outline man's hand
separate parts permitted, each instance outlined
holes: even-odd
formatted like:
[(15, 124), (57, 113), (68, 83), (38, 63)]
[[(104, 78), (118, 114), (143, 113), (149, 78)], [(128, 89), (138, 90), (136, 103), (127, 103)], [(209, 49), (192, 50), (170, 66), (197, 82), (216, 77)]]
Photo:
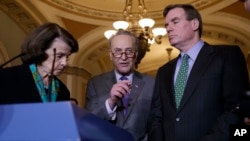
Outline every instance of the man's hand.
[(250, 118), (249, 117), (245, 117), (244, 119), (244, 123), (247, 125), (250, 125)]
[(113, 87), (111, 89), (110, 93), (110, 97), (108, 98), (108, 102), (110, 106), (111, 109), (113, 109), (118, 101), (120, 100), (130, 91), (131, 87), (131, 81), (129, 80), (123, 80), (113, 85)]

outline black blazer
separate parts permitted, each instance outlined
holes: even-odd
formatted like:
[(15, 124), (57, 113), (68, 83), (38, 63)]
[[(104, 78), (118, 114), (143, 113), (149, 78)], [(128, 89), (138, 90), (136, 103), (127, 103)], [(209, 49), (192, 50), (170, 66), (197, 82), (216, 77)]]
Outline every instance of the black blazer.
[(185, 88), (183, 97), (178, 110), (175, 108), (174, 91), (174, 75), (178, 57), (174, 59), (160, 68), (157, 73), (154, 92), (151, 111), (150, 136), (149, 134), (150, 141), (202, 141), (228, 141), (229, 132), (229, 125), (240, 121), (237, 116), (230, 112), (238, 102), (241, 92), (248, 90), (249, 83), (248, 80), (248, 74), (245, 59), (239, 47), (235, 46), (213, 46), (205, 43), (199, 53), (188, 78), (186, 88)]
[[(42, 102), (40, 95), (38, 92), (37, 88), (28, 65), (19, 65), (21, 66), (16, 66), (8, 68), (2, 69), (0, 69), (0, 104), (8, 104), (21, 103), (25, 103)], [(61, 101), (70, 100), (70, 93), (66, 86), (58, 79), (59, 80), (60, 90), (57, 97), (57, 101)]]

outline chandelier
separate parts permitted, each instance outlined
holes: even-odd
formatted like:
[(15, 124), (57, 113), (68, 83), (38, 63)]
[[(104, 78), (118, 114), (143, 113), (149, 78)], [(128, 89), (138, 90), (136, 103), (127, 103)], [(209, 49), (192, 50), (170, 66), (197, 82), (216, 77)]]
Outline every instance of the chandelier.
[(159, 27), (153, 28), (155, 21), (147, 16), (147, 9), (145, 5), (144, 0), (138, 0), (137, 11), (133, 11), (133, 2), (135, 2), (135, 0), (126, 0), (125, 7), (122, 14), (123, 14), (123, 20), (120, 20), (113, 22), (113, 26), (115, 30), (109, 30), (105, 31), (104, 36), (108, 39), (118, 31), (116, 30), (121, 30), (120, 29), (129, 31), (133, 33), (137, 36), (139, 42), (139, 46), (137, 59), (135, 63), (135, 67), (137, 68), (142, 59), (145, 55), (147, 51), (150, 51), (150, 45), (154, 43), (161, 44), (161, 40), (162, 36), (166, 35), (166, 29), (162, 27)]

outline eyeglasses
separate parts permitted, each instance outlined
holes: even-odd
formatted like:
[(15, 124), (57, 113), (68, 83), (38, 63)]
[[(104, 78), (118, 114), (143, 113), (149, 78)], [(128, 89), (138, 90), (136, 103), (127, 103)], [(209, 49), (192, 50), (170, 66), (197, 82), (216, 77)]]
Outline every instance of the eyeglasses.
[(127, 58), (131, 58), (134, 57), (136, 51), (132, 50), (124, 50), (126, 51), (118, 50), (113, 50), (115, 51), (111, 51), (112, 55), (117, 58), (123, 57), (122, 56), (124, 53)]

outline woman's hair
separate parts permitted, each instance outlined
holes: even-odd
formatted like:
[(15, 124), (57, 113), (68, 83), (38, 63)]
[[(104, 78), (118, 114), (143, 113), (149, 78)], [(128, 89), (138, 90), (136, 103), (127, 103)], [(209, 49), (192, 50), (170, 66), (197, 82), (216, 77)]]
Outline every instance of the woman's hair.
[(164, 8), (163, 12), (163, 16), (166, 17), (166, 16), (170, 10), (171, 10), (175, 8), (181, 8), (185, 11), (186, 15), (186, 19), (189, 21), (194, 20), (192, 19), (197, 19), (199, 22), (199, 36), (201, 37), (203, 28), (202, 25), (202, 19), (200, 14), (197, 9), (195, 9), (192, 5), (186, 4), (172, 4), (174, 5), (169, 5)]
[(79, 48), (77, 40), (67, 31), (56, 23), (46, 23), (38, 27), (28, 35), (25, 41), (23, 42), (21, 50), (22, 54), (26, 54), (25, 55), (21, 57), (23, 63), (26, 64), (31, 64), (35, 63), (36, 64), (40, 64), (48, 58), (48, 55), (44, 52), (50, 47), (53, 42), (55, 38), (59, 38), (66, 42), (71, 48), (71, 53), (77, 52)]

